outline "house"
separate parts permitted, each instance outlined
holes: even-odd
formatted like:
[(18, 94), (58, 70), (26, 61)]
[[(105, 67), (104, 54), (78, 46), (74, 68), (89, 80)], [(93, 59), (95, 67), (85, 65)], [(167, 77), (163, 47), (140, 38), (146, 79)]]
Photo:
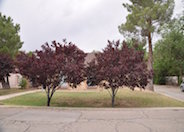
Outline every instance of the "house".
[[(77, 86), (76, 90), (80, 90), (93, 89), (99, 89), (99, 87), (95, 86), (88, 86), (87, 84), (87, 80), (86, 80), (82, 82), (81, 83), (81, 84)], [(87, 53), (87, 57), (86, 55), (85, 60), (84, 64), (86, 65), (94, 59), (95, 59), (95, 55), (96, 51), (94, 51), (90, 53)], [(71, 89), (73, 88), (71, 87), (67, 84), (66, 83), (65, 87), (62, 88)]]
[[(22, 78), (22, 75), (18, 73), (10, 73), (9, 79), (10, 87), (11, 88), (20, 88), (19, 84)], [(0, 82), (0, 88), (2, 88), (2, 84)]]

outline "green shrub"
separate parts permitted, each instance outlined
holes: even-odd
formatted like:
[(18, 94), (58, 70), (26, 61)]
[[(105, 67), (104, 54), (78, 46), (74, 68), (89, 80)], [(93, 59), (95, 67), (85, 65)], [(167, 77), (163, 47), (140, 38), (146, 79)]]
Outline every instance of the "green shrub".
[(22, 78), (19, 84), (19, 86), (23, 89), (25, 89), (27, 86), (27, 80), (24, 78)]
[(155, 85), (156, 84), (165, 85), (166, 83), (166, 81), (165, 76), (164, 76), (160, 74), (155, 74), (153, 80)]

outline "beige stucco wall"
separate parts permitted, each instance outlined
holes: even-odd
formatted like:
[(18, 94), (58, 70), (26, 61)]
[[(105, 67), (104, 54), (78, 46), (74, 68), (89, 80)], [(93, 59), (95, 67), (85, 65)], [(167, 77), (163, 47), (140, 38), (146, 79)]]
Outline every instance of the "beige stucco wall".
[(89, 86), (87, 85), (87, 81), (86, 80), (82, 82), (76, 87), (78, 88), (73, 88), (68, 85), (70, 84), (66, 84), (65, 88), (71, 90), (77, 91), (86, 90), (94, 90), (95, 89), (96, 90), (103, 91), (103, 88), (99, 86)]
[[(20, 74), (16, 73), (11, 73), (9, 77), (10, 88), (20, 88), (19, 83), (22, 77)], [(0, 82), (0, 88), (2, 88), (2, 84)]]
[(67, 90), (68, 89), (81, 90), (86, 90), (88, 86), (87, 85), (86, 81), (84, 81), (80, 83), (77, 87), (78, 88), (73, 88), (69, 86), (69, 84), (66, 85)]
[(22, 76), (19, 74), (10, 74), (9, 80), (10, 84), (10, 87), (13, 88), (20, 88), (19, 83), (21, 80)]

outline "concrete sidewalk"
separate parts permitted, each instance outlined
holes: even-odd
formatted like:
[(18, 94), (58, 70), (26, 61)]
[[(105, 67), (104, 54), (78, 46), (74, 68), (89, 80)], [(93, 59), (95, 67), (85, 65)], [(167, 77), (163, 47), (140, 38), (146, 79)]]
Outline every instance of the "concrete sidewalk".
[(10, 94), (6, 95), (0, 96), (0, 100), (3, 100), (8, 99), (14, 97), (23, 95), (31, 93), (33, 93), (41, 91), (40, 88), (39, 90), (35, 90), (23, 92)]
[(0, 132), (184, 132), (184, 109), (182, 108), (134, 108), (129, 109), (115, 108), (114, 109), (108, 108), (88, 108), (86, 109), (78, 108), (72, 109), (74, 108), (48, 108), (44, 107), (40, 108), (27, 108), (23, 107), (19, 108), (6, 107), (0, 106)]

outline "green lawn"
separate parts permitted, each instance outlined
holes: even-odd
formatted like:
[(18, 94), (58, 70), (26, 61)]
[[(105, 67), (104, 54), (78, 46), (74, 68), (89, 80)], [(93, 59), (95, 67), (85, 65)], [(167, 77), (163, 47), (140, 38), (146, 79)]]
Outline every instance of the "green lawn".
[(15, 88), (12, 88), (8, 89), (0, 89), (0, 96), (5, 95), (16, 93), (22, 92), (30, 90), (31, 89), (25, 89)]
[[(130, 107), (184, 107), (184, 102), (181, 102), (170, 98), (165, 96), (150, 92), (133, 91), (126, 89), (122, 90), (119, 90), (115, 101), (115, 107), (123, 107), (121, 108)], [(62, 107), (111, 107), (111, 98), (110, 96), (106, 90), (102, 91), (104, 92), (69, 92), (57, 91), (54, 95), (51, 101), (51, 106)], [(39, 92), (37, 93), (29, 94), (5, 100), (0, 102), (1, 104), (10, 105), (14, 105), (35, 106), (45, 106), (46, 104), (46, 96), (45, 92)]]

